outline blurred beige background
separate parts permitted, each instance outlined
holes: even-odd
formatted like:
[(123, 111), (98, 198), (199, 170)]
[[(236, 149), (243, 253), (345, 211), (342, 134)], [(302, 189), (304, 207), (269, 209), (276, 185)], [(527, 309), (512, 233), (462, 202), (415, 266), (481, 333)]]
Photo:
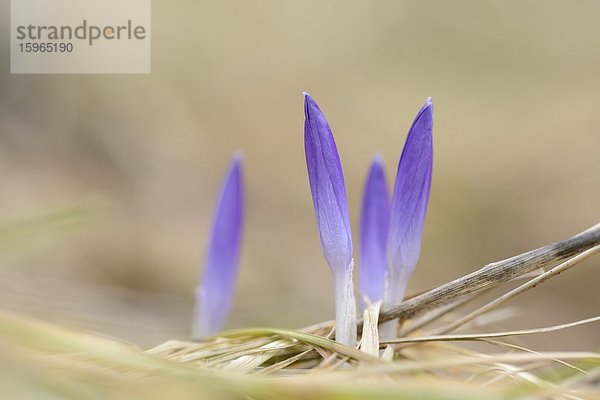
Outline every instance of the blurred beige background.
[[(0, 307), (75, 327), (93, 330), (148, 346), (188, 334), (194, 289), (201, 272), (205, 242), (220, 181), (234, 151), (244, 150), (247, 185), (247, 222), (241, 271), (230, 328), (254, 325), (300, 327), (333, 317), (329, 271), (320, 253), (304, 162), (302, 91), (309, 91), (322, 107), (334, 130), (346, 177), (352, 223), (357, 229), (362, 187), (369, 162), (376, 152), (384, 155), (390, 184), (410, 122), (429, 95), (435, 102), (434, 181), (420, 262), (409, 291), (423, 290), (471, 271), (478, 267), (574, 234), (600, 221), (600, 163), (600, 3), (592, 1), (300, 1), (201, 2), (191, 1), (153, 1), (151, 76), (103, 75), (9, 75), (8, 40), (1, 43), (0, 100), (0, 219), (7, 223), (83, 206), (83, 220), (24, 232), (0, 253)], [(511, 303), (513, 316), (500, 324), (504, 329), (552, 325), (598, 314), (600, 262), (596, 257)], [(573, 350), (599, 347), (598, 325), (523, 340), (537, 349)], [(10, 33), (7, 17), (0, 29), (6, 39)], [(0, 5), (2, 15), (8, 15), (8, 0)]]

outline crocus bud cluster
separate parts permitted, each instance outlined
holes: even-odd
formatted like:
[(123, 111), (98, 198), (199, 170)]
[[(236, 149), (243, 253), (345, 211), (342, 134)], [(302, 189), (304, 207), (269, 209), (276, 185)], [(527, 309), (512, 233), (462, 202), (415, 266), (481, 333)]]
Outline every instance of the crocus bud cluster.
[[(373, 302), (383, 300), (384, 309), (389, 309), (401, 302), (409, 279), (417, 263), (420, 251), (423, 226), (430, 190), (433, 154), (432, 149), (432, 101), (428, 99), (411, 126), (398, 166), (392, 198), (390, 204), (382, 160), (378, 156), (372, 163), (365, 187), (360, 226), (361, 273), (359, 285), (363, 295)], [(309, 95), (305, 93), (305, 148), (308, 173), (313, 202), (323, 253), (332, 273), (336, 303), (336, 341), (354, 346), (356, 338), (355, 307), (352, 280), (353, 259), (352, 244), (345, 185), (341, 164), (331, 129), (319, 107)], [(392, 322), (384, 325), (382, 335), (386, 337), (395, 335), (398, 323)]]
[[(433, 159), (432, 132), (433, 107), (429, 98), (411, 125), (398, 166), (390, 202), (382, 159), (378, 156), (372, 162), (365, 186), (360, 224), (360, 289), (362, 297), (372, 302), (383, 301), (383, 309), (391, 309), (403, 300), (405, 289), (419, 259), (423, 227), (430, 191)], [(322, 251), (332, 273), (336, 312), (336, 341), (353, 347), (356, 343), (356, 304), (353, 281), (353, 245), (344, 177), (340, 159), (331, 129), (323, 113), (312, 97), (304, 93), (305, 124), (304, 129), (305, 154), (310, 187)], [(202, 281), (196, 292), (196, 304), (193, 329), (194, 338), (200, 339), (214, 334), (223, 328), (229, 316), (239, 261), (244, 214), (244, 187), (240, 157), (235, 157), (223, 184), (215, 210)], [(384, 323), (381, 334), (384, 338), (396, 336), (397, 322)]]

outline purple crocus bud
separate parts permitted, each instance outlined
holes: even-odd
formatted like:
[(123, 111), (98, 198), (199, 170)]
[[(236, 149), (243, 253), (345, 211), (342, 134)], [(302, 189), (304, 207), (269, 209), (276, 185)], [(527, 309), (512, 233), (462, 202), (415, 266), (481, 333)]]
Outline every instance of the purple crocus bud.
[(221, 330), (227, 321), (231, 306), (239, 262), (244, 215), (244, 188), (242, 171), (241, 156), (234, 157), (222, 186), (220, 196), (216, 205), (211, 234), (206, 255), (204, 273), (201, 283), (196, 290), (196, 301), (193, 328), (193, 338), (199, 339), (212, 335)]
[[(391, 213), (387, 247), (388, 274), (384, 298), (384, 309), (389, 309), (397, 305), (403, 300), (405, 289), (419, 258), (423, 227), (430, 191), (432, 172), (433, 151), (432, 138), (433, 114), (433, 105), (430, 97), (416, 117), (411, 127), (399, 162), (391, 204)], [(393, 320), (381, 334), (385, 337), (395, 336), (397, 325)]]
[(386, 244), (389, 226), (390, 210), (388, 192), (382, 158), (378, 156), (372, 162), (364, 189), (360, 226), (360, 288), (362, 295), (367, 297), (370, 302), (375, 302), (383, 299), (385, 280), (387, 272), (386, 251)]
[(309, 95), (305, 92), (305, 136), (304, 134), (306, 160), (312, 197), (320, 238), (322, 250), (332, 273), (334, 289), (336, 312), (336, 340), (341, 343), (354, 346), (356, 341), (356, 307), (353, 286), (353, 248), (346, 193), (342, 168), (335, 142), (329, 125), (317, 104)]

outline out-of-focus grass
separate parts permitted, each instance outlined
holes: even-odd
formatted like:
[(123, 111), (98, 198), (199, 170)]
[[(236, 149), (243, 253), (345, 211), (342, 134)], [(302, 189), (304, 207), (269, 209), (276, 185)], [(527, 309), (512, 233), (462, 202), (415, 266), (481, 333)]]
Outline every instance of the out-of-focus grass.
[[(0, 394), (6, 398), (34, 398), (42, 400), (59, 398), (80, 399), (129, 399), (133, 398), (162, 399), (168, 396), (180, 399), (248, 397), (259, 399), (278, 398), (402, 398), (422, 399), (439, 398), (444, 394), (448, 398), (472, 399), (482, 392), (450, 388), (432, 387), (430, 381), (425, 385), (414, 384), (404, 388), (383, 384), (372, 387), (348, 382), (334, 382), (331, 386), (324, 382), (303, 386), (304, 382), (279, 382), (214, 371), (146, 355), (135, 347), (113, 340), (37, 322), (13, 315), (2, 313), (0, 317), (0, 346), (3, 350), (3, 355), (0, 359), (4, 384), (0, 386)], [(509, 398), (495, 393), (484, 391), (489, 398)]]
[(87, 205), (78, 205), (44, 213), (39, 215), (26, 217), (18, 217), (11, 221), (4, 221), (0, 222), (0, 257), (15, 252), (28, 250), (32, 247), (41, 245), (48, 242), (62, 238), (88, 226), (99, 219), (103, 210), (101, 208), (99, 204), (89, 204)]
[[(203, 362), (181, 362), (172, 357), (168, 358), (146, 354), (134, 346), (111, 339), (74, 331), (11, 314), (0, 313), (0, 348), (3, 355), (0, 359), (0, 394), (1, 398), (46, 400), (63, 399), (130, 399), (134, 398), (155, 399), (173, 398), (182, 399), (220, 399), (241, 398), (264, 399), (457, 399), (510, 399), (533, 398), (550, 393), (558, 398), (564, 393), (591, 393), (589, 388), (552, 389), (557, 383), (533, 381), (530, 385), (527, 380), (482, 386), (478, 379), (473, 383), (452, 382), (452, 375), (460, 374), (463, 369), (475, 375), (480, 368), (482, 377), (506, 374), (529, 375), (526, 371), (511, 370), (507, 363), (512, 357), (504, 357), (495, 362), (493, 357), (464, 359), (451, 354), (444, 356), (445, 350), (438, 355), (437, 364), (430, 357), (438, 351), (432, 346), (421, 367), (418, 361), (396, 361), (397, 368), (386, 362), (363, 365), (358, 369), (343, 369), (337, 372), (330, 372), (326, 369), (278, 378), (243, 375), (205, 366)], [(326, 339), (313, 340), (305, 333), (285, 330), (255, 331), (235, 334), (250, 342), (258, 337), (272, 338), (274, 334), (298, 338), (301, 343), (313, 343), (323, 351), (335, 354), (337, 344)], [(181, 357), (186, 346), (198, 349), (211, 344), (170, 344)], [(597, 368), (600, 361), (599, 355), (573, 355)], [(343, 358), (344, 354), (353, 357), (349, 347), (338, 355)], [(219, 346), (227, 348), (228, 342), (224, 341)], [(486, 365), (497, 366), (490, 371)], [(481, 363), (479, 367), (468, 364)], [(169, 348), (167, 343), (162, 352)]]
[[(18, 262), (38, 254), (43, 254), (57, 247), (69, 252), (76, 246), (78, 237), (88, 235), (101, 228), (110, 212), (110, 205), (98, 198), (51, 211), (34, 213), (30, 216), (23, 216), (0, 222), (0, 309), (18, 312), (50, 320), (60, 320), (64, 324), (125, 337), (129, 331), (142, 331), (136, 335), (141, 343), (156, 343), (165, 332), (173, 332), (170, 326), (174, 320), (188, 318), (189, 313), (184, 302), (172, 294), (159, 291), (147, 291), (130, 289), (61, 276), (55, 272), (56, 265), (41, 260), (41, 268), (20, 267)], [(142, 308), (151, 305), (154, 311), (150, 314)]]

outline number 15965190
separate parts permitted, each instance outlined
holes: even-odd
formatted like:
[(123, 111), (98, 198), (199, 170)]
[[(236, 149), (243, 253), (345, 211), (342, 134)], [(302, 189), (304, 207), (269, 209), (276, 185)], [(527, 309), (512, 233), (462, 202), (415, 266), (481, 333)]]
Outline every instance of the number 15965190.
[(73, 43), (40, 43), (34, 42), (30, 43), (27, 43), (19, 43), (19, 48), (22, 53), (69, 53), (73, 51)]

